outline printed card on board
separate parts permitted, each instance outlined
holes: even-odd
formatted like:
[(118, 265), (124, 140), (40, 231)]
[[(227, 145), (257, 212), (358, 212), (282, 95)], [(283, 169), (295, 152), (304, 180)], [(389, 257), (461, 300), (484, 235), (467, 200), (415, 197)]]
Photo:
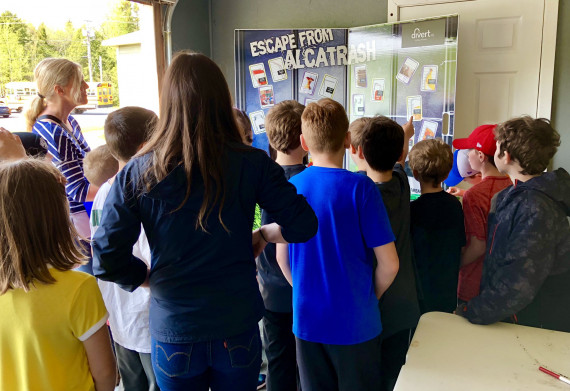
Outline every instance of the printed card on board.
[(406, 118), (413, 116), (413, 121), (418, 121), (422, 120), (422, 97), (420, 96), (411, 96), (407, 97), (407, 116)]
[(319, 93), (321, 96), (332, 99), (335, 91), (338, 80), (338, 79), (330, 75), (326, 74), (325, 74), (320, 86)]
[(364, 101), (365, 99), (363, 94), (354, 94), (352, 98), (353, 108), (353, 115), (358, 116), (363, 116), (365, 113), (365, 108)]
[(432, 92), (436, 90), (437, 83), (438, 69), (438, 65), (427, 65), (422, 67), (422, 74), (421, 91), (425, 91)]
[(277, 82), (285, 80), (288, 78), (287, 71), (286, 72), (284, 61), (282, 57), (278, 57), (273, 59), (268, 60), (268, 62), (273, 82)]
[(409, 57), (404, 61), (396, 77), (400, 81), (406, 84), (408, 84), (410, 81), (419, 65), (417, 61)]
[(259, 92), (260, 104), (262, 108), (265, 108), (274, 106), (275, 102), (273, 87), (272, 85), (266, 85), (268, 86), (263, 86), (259, 88)]
[(304, 105), (306, 106), (311, 103), (315, 103), (318, 102), (318, 99), (314, 99), (306, 97), (304, 101)]
[(249, 115), (251, 121), (254, 134), (266, 133), (264, 121), (265, 123), (265, 116), (264, 112), (262, 110), (258, 111), (252, 112)]
[(367, 82), (366, 65), (357, 65), (359, 66), (355, 66), (355, 74), (356, 86), (359, 87), (367, 87)]
[(263, 63), (256, 63), (258, 64), (253, 64), (249, 66), (252, 83), (254, 88), (258, 88), (261, 86), (267, 85), (268, 83), (264, 65)]
[(384, 98), (385, 79), (373, 79), (373, 87), (372, 100), (377, 102), (385, 100), (384, 99)]
[(438, 126), (438, 122), (430, 121), (424, 120), (422, 126), (419, 136), (418, 141), (420, 141), (428, 139), (433, 139), (435, 138)]
[(309, 94), (309, 95), (313, 95), (316, 87), (318, 78), (318, 74), (313, 72), (306, 71), (304, 74), (300, 88), (300, 93)]

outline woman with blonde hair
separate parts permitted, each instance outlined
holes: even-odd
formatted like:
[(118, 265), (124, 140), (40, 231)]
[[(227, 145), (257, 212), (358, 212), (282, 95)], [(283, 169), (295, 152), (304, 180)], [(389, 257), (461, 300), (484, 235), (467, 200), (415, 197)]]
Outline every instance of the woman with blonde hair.
[[(162, 391), (176, 390), (251, 391), (256, 389), (261, 360), (261, 344), (258, 327), (264, 308), (256, 278), (255, 258), (268, 242), (304, 242), (316, 234), (317, 222), (314, 213), (306, 201), (285, 178), (281, 168), (261, 150), (244, 145), (234, 116), (229, 88), (219, 67), (206, 56), (194, 53), (181, 53), (174, 58), (163, 80), (159, 121), (151, 139), (117, 176), (106, 202), (99, 228), (93, 237), (94, 273), (101, 279), (115, 282), (130, 292), (143, 284), (149, 284), (151, 293), (150, 324), (152, 343), (151, 357), (158, 384)], [(151, 269), (142, 261), (132, 255), (132, 247), (139, 237), (141, 222), (147, 235), (151, 251)], [(271, 215), (278, 224), (266, 225), (251, 233), (256, 202)]]
[(73, 270), (83, 257), (75, 241), (76, 233), (69, 217), (69, 207), (64, 187), (65, 178), (50, 164), (36, 159), (24, 159), (17, 161), (0, 163), (0, 342), (0, 388), (7, 390), (43, 390), (47, 391), (82, 390), (114, 390), (116, 370), (106, 323), (107, 313), (95, 277)]
[(71, 218), (80, 235), (85, 238), (90, 237), (89, 219), (83, 203), (93, 200), (98, 188), (91, 185), (84, 176), (83, 167), (83, 158), (90, 149), (77, 122), (70, 114), (75, 107), (87, 103), (87, 84), (84, 80), (80, 64), (61, 58), (46, 58), (37, 65), (34, 71), (35, 80), (37, 85), (38, 96), (34, 98), (25, 114), (28, 129), (44, 138), (48, 145), (48, 151), (53, 157), (53, 162), (67, 180), (66, 191), (70, 206)]

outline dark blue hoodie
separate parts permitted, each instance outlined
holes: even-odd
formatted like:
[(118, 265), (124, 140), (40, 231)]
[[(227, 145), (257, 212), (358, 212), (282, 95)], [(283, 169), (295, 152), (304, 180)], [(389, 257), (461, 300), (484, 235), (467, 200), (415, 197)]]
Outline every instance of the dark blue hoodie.
[(487, 251), (484, 266), (480, 295), (472, 299), (468, 304), (464, 314), (472, 323), (488, 324), (503, 320), (529, 326), (570, 332), (570, 229), (568, 217), (570, 213), (570, 175), (562, 168), (552, 172), (546, 173), (525, 182), (519, 182), (497, 194), (493, 200), (488, 221)]

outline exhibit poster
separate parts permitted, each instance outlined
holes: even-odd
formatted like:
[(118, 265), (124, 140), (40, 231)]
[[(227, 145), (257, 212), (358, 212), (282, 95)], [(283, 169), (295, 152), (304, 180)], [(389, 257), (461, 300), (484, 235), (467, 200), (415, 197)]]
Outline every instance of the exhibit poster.
[(338, 79), (330, 75), (325, 75), (321, 84), (320, 90), (319, 91), (319, 95), (323, 97), (332, 99), (334, 95), (338, 81)]
[(385, 79), (374, 79), (373, 82), (373, 87), (372, 100), (375, 101), (379, 102), (383, 101), (384, 97)]
[[(412, 117), (415, 133), (410, 142), (411, 146), (424, 139), (439, 138), (451, 145), (453, 139), (457, 57), (458, 15), (348, 28), (321, 28), (266, 30), (235, 30), (235, 103), (249, 114), (254, 132), (254, 146), (269, 151), (264, 123), (266, 114), (279, 102), (291, 99), (306, 105), (324, 98), (333, 99), (343, 105), (351, 122), (362, 117), (386, 116), (403, 125)], [(419, 185), (406, 167), (409, 176), (412, 193), (419, 193)], [(350, 170), (357, 170), (347, 154), (344, 166)]]

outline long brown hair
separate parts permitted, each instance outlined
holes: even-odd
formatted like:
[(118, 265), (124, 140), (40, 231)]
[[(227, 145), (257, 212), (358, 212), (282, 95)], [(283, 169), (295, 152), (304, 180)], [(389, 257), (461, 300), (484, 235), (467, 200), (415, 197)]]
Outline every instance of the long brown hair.
[(22, 288), (27, 292), (36, 281), (43, 283), (55, 283), (48, 269), (48, 264), (59, 271), (65, 271), (79, 265), (84, 257), (78, 247), (77, 234), (69, 216), (69, 208), (64, 186), (64, 179), (57, 169), (50, 164), (40, 160), (28, 159), (0, 164), (0, 295), (5, 293), (10, 289)]
[(219, 206), (218, 219), (223, 227), (227, 230), (221, 218), (221, 213), (225, 198), (225, 188), (223, 168), (223, 152), (227, 143), (232, 141), (241, 144), (241, 136), (233, 114), (231, 98), (227, 83), (219, 67), (210, 59), (201, 53), (181, 52), (175, 56), (165, 75), (161, 93), (159, 122), (150, 140), (138, 154), (141, 155), (152, 152), (153, 158), (144, 177), (148, 189), (154, 184), (161, 181), (178, 165), (182, 165), (187, 181), (186, 193), (182, 202), (175, 211), (180, 209), (188, 200), (192, 187), (192, 173), (198, 169), (204, 181), (204, 194), (196, 222), (195, 227), (207, 232), (206, 221), (215, 206)]

